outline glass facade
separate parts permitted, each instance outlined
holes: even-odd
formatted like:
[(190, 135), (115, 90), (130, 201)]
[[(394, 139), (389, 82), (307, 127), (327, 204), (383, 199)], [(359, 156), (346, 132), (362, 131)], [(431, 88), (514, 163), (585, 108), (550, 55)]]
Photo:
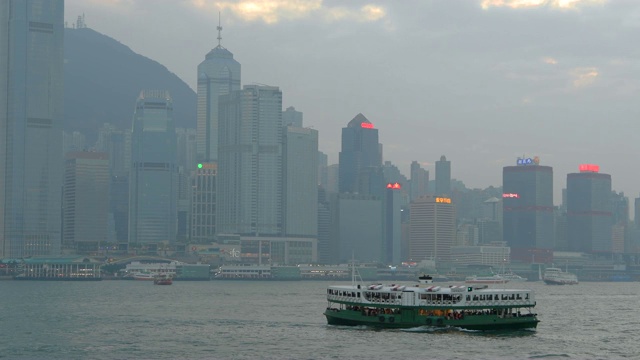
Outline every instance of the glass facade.
[(62, 171), (63, 65), (63, 34), (64, 0), (4, 0), (0, 4), (0, 140), (3, 145), (0, 150), (0, 203), (0, 257), (14, 258), (27, 256), (56, 254), (60, 252), (61, 236)]
[(176, 163), (177, 159), (177, 141), (173, 118), (172, 100), (166, 91), (143, 91), (138, 99), (134, 116), (132, 140), (132, 167), (130, 173), (130, 185), (129, 242), (140, 245), (154, 243), (166, 242), (173, 243), (176, 239), (177, 228), (178, 172)]

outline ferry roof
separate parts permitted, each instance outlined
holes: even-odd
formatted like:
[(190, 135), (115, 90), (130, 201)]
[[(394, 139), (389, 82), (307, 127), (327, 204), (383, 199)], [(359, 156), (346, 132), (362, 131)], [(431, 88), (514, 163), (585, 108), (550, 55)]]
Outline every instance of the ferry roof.
[[(373, 285), (360, 285), (360, 290), (369, 291), (380, 291), (384, 292), (393, 291), (416, 292), (427, 293), (440, 293), (469, 292), (489, 292), (493, 293), (512, 292), (529, 292), (533, 290), (527, 289), (503, 288), (491, 288), (485, 285), (478, 286), (456, 285), (444, 286), (430, 285), (426, 286), (408, 285), (389, 285), (375, 284)], [(358, 290), (357, 286), (351, 285), (335, 285), (333, 286), (329, 286), (330, 289), (339, 290)], [(472, 290), (468, 291), (470, 287)]]

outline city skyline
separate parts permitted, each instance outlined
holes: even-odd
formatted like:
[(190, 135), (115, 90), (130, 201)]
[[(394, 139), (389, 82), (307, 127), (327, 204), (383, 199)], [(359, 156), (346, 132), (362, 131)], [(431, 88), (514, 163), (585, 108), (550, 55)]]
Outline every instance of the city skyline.
[[(341, 125), (360, 111), (380, 129), (380, 142), (385, 144), (384, 159), (393, 161), (407, 175), (411, 160), (419, 160), (427, 170), (434, 170), (433, 164), (443, 153), (453, 162), (452, 179), (474, 179), (469, 185), (478, 189), (499, 183), (501, 167), (514, 164), (516, 156), (540, 156), (543, 165), (553, 166), (559, 174), (573, 172), (579, 163), (597, 163), (614, 177), (613, 188), (635, 197), (640, 191), (627, 164), (629, 155), (639, 150), (631, 135), (637, 111), (632, 101), (639, 87), (634, 62), (639, 53), (627, 45), (637, 32), (635, 16), (640, 4), (606, 1), (539, 1), (393, 2), (353, 1), (346, 5), (330, 1), (301, 2), (299, 8), (284, 0), (270, 2), (270, 9), (257, 1), (250, 10), (246, 1), (219, 1), (167, 2), (161, 7), (149, 8), (141, 1), (107, 2), (69, 0), (66, 7), (67, 22), (85, 12), (88, 26), (115, 38), (140, 53), (161, 62), (195, 89), (195, 67), (217, 42), (218, 12), (222, 12), (222, 46), (229, 48), (243, 67), (243, 84), (262, 83), (279, 86), (284, 92), (283, 107), (294, 106), (305, 114), (306, 124), (320, 131), (320, 149), (329, 155), (329, 163), (337, 163)], [(150, 27), (137, 16), (140, 10), (164, 23), (164, 27)], [(159, 33), (173, 40), (172, 51), (151, 41)], [(564, 185), (559, 177), (553, 180), (556, 195)]]

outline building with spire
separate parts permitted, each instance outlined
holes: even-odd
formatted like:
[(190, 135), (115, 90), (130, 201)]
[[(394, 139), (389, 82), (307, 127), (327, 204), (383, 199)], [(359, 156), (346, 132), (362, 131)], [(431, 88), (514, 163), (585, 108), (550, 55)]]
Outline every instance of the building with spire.
[(59, 254), (61, 246), (61, 221), (63, 169), (63, 73), (64, 0), (5, 0), (0, 2), (0, 142), (1, 146), (0, 155), (0, 258), (18, 258), (36, 255)]
[(218, 45), (205, 56), (205, 60), (198, 65), (197, 74), (197, 155), (198, 161), (205, 162), (218, 161), (219, 114), (219, 97), (240, 89), (241, 73), (241, 65), (233, 58), (233, 54), (221, 45), (221, 33), (222, 27), (218, 24)]
[[(339, 192), (344, 193), (369, 193), (360, 188), (365, 184), (369, 184), (372, 181), (366, 181), (375, 177), (371, 174), (381, 173), (382, 159), (378, 137), (378, 129), (375, 129), (373, 125), (363, 114), (359, 113), (342, 130), (342, 146), (339, 155)], [(383, 190), (384, 181), (380, 174), (379, 189)], [(362, 178), (367, 176), (367, 180)]]

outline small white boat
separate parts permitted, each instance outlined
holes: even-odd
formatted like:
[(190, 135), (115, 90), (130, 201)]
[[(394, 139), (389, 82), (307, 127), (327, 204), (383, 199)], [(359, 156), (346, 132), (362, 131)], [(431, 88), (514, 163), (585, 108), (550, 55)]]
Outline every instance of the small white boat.
[(476, 275), (470, 276), (465, 279), (465, 283), (474, 284), (503, 284), (508, 282), (509, 280), (497, 274), (493, 274), (495, 275), (485, 276), (478, 276)]

